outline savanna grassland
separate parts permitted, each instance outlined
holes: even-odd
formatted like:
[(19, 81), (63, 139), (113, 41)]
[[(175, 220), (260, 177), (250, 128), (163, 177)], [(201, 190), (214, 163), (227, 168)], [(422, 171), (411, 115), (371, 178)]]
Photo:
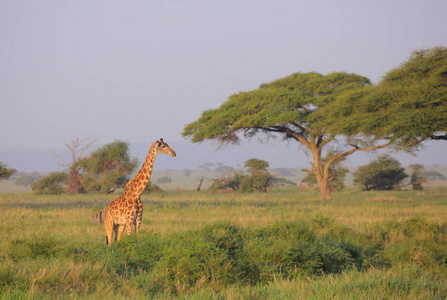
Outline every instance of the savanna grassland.
[(166, 298), (211, 299), (447, 299), (447, 187), (431, 187), (422, 191), (362, 192), (355, 188), (333, 194), (332, 201), (320, 201), (317, 193), (312, 191), (298, 193), (296, 189), (273, 190), (269, 193), (239, 194), (212, 194), (207, 192), (183, 191), (179, 193), (172, 191), (141, 196), (145, 206), (140, 236), (125, 237), (119, 242), (107, 248), (103, 226), (91, 221), (91, 215), (104, 207), (118, 195), (84, 195), (38, 196), (28, 193), (0, 194), (1, 225), (0, 270), (0, 299), (125, 299), (162, 299)]

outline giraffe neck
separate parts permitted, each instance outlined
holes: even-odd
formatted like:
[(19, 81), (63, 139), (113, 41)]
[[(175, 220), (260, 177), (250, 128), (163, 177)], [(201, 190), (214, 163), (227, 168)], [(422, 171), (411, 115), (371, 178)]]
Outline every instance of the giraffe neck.
[(157, 155), (155, 148), (155, 141), (151, 147), (144, 163), (140, 170), (134, 178), (127, 184), (125, 189), (123, 193), (127, 195), (136, 199), (139, 197), (150, 180), (156, 155)]

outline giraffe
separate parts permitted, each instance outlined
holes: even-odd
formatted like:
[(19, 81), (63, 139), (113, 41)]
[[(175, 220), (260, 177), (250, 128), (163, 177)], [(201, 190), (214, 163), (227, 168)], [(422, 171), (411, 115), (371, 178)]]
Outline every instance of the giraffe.
[(143, 165), (135, 177), (128, 182), (121, 195), (110, 203), (107, 208), (104, 221), (106, 234), (106, 243), (111, 246), (113, 233), (115, 233), (115, 240), (119, 241), (125, 229), (130, 236), (133, 224), (137, 235), (138, 233), (142, 218), (143, 207), (140, 196), (150, 179), (152, 172), (155, 158), (158, 153), (166, 154), (175, 157), (176, 153), (161, 139), (154, 142), (151, 146), (149, 152)]

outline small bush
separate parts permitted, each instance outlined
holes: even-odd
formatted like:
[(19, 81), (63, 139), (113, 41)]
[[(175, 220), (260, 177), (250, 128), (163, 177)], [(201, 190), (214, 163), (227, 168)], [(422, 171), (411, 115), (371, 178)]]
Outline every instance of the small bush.
[(66, 183), (68, 176), (65, 172), (53, 172), (46, 176), (41, 178), (35, 182), (31, 184), (31, 188), (34, 193), (39, 194), (60, 194), (64, 193), (64, 184)]

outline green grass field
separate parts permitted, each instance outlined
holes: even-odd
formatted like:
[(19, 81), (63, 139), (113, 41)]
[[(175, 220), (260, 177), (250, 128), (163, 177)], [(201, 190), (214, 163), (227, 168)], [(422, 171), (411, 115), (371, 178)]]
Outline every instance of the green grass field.
[(91, 216), (118, 195), (85, 195), (39, 196), (28, 193), (0, 193), (0, 208), (2, 216), (0, 258), (0, 299), (162, 299), (169, 298), (192, 299), (447, 299), (447, 187), (431, 187), (419, 192), (408, 190), (388, 192), (361, 192), (356, 188), (333, 194), (333, 201), (320, 201), (317, 192), (307, 191), (299, 193), (294, 189), (274, 190), (270, 193), (238, 194), (215, 194), (191, 191), (173, 191), (141, 196), (145, 207), (140, 235), (128, 237), (110, 247), (105, 246), (104, 226), (91, 222)]

